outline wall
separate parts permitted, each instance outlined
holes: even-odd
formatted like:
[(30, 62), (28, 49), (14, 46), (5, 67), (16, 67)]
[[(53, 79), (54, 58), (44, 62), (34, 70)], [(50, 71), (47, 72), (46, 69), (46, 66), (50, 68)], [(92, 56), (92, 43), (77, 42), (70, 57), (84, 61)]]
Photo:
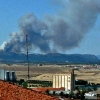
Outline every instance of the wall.
[(53, 88), (57, 88), (64, 87), (66, 91), (67, 90), (74, 90), (75, 81), (74, 83), (75, 80), (74, 73), (71, 72), (70, 74), (57, 74), (53, 75)]

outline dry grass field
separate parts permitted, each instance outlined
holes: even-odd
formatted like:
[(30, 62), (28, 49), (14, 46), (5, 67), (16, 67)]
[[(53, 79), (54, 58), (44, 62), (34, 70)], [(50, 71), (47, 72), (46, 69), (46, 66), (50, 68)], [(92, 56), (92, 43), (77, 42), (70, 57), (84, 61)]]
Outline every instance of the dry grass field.
[[(29, 68), (30, 72), (29, 70), (30, 79), (33, 80), (45, 80), (52, 81), (52, 75), (58, 73), (69, 73), (71, 68), (66, 67), (68, 66), (62, 65), (45, 65), (41, 66), (35, 65), (30, 65)], [(90, 82), (96, 83), (100, 83), (100, 70), (98, 69), (91, 69), (93, 70), (88, 69), (84, 69), (80, 68), (80, 69), (74, 71), (75, 75), (76, 75), (75, 79), (82, 79), (86, 80)], [(0, 68), (3, 68), (9, 71), (15, 71), (18, 81), (19, 79), (23, 79), (27, 80), (27, 76), (28, 72), (27, 69), (28, 69), (27, 65), (18, 65), (14, 64), (12, 65), (0, 64)]]

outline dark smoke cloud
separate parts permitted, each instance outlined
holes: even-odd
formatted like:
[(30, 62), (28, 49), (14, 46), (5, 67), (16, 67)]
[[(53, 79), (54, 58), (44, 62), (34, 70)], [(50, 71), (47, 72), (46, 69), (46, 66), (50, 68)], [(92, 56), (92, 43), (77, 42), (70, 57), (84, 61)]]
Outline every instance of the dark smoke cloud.
[(19, 26), (22, 31), (24, 31), (21, 33), (26, 35), (26, 33), (28, 37), (28, 41), (31, 47), (33, 47), (33, 49), (38, 48), (41, 50), (39, 51), (45, 52), (49, 52), (50, 50), (50, 48), (48, 44), (50, 44), (48, 42), (48, 40), (49, 42), (48, 37), (47, 38), (44, 34), (44, 32), (47, 28), (47, 27), (44, 23), (37, 19), (35, 15), (31, 13), (32, 14), (27, 14), (27, 15), (22, 17), (19, 22)]
[(58, 13), (54, 16), (47, 15), (44, 20), (39, 20), (33, 13), (27, 14), (21, 17), (21, 18), (19, 21), (20, 32), (19, 34), (25, 37), (22, 38), (21, 37), (21, 36), (11, 38), (11, 40), (5, 44), (5, 46), (4, 50), (7, 51), (13, 51), (20, 52), (20, 51), (25, 49), (26, 48), (25, 46), (26, 42), (25, 38), (26, 33), (28, 36), (28, 43), (31, 45), (29, 46), (33, 51), (35, 50), (39, 50), (39, 51), (44, 53), (53, 52), (63, 52), (69, 50), (78, 46), (84, 37), (86, 33), (88, 33), (90, 29), (92, 29), (94, 26), (99, 14), (100, 14), (100, 0), (59, 0), (56, 2), (55, 3), (59, 5), (62, 9), (60, 9), (59, 13)]

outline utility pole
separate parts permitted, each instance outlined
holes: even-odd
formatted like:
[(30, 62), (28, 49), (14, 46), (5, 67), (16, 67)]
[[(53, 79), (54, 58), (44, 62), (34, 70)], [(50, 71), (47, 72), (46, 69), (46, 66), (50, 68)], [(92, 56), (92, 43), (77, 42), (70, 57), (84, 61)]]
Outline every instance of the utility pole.
[[(28, 48), (28, 44), (29, 46), (28, 41), (28, 35), (26, 33), (25, 37), (26, 35), (26, 58), (27, 56), (26, 60), (27, 58), (27, 64), (28, 68), (27, 77), (29, 81), (29, 76), (30, 78), (29, 73), (29, 61)], [(16, 35), (18, 34), (14, 35), (15, 36), (24, 36), (22, 35)], [(24, 31), (24, 33), (25, 33), (25, 32)], [(12, 34), (11, 35), (12, 37)]]
[(29, 81), (29, 76), (30, 78), (29, 73), (29, 61), (28, 48), (28, 37), (27, 39), (28, 35), (26, 33), (26, 43), (27, 55), (26, 53), (27, 59), (28, 70), (28, 74), (27, 77), (28, 75), (28, 79)]

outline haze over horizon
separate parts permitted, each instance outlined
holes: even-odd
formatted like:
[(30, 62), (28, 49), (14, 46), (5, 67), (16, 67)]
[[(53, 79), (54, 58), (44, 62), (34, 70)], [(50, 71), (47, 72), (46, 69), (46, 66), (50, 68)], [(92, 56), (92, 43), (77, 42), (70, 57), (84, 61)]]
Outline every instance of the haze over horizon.
[(44, 0), (29, 0), (31, 1), (23, 0), (8, 0), (10, 1), (3, 0), (5, 1), (0, 1), (1, 5), (0, 7), (1, 11), (0, 16), (1, 14), (1, 21), (0, 26), (1, 33), (0, 44), (0, 48), (6, 52), (11, 52), (9, 51), (18, 52), (22, 52), (26, 50), (26, 40), (25, 36), (27, 33), (27, 36), (29, 44), (29, 48), (30, 52), (41, 53), (57, 53), (76, 54), (74, 53), (81, 54), (89, 54), (100, 55), (100, 43), (99, 45), (100, 39), (100, 27), (99, 29), (100, 23), (100, 0), (72, 0)]

